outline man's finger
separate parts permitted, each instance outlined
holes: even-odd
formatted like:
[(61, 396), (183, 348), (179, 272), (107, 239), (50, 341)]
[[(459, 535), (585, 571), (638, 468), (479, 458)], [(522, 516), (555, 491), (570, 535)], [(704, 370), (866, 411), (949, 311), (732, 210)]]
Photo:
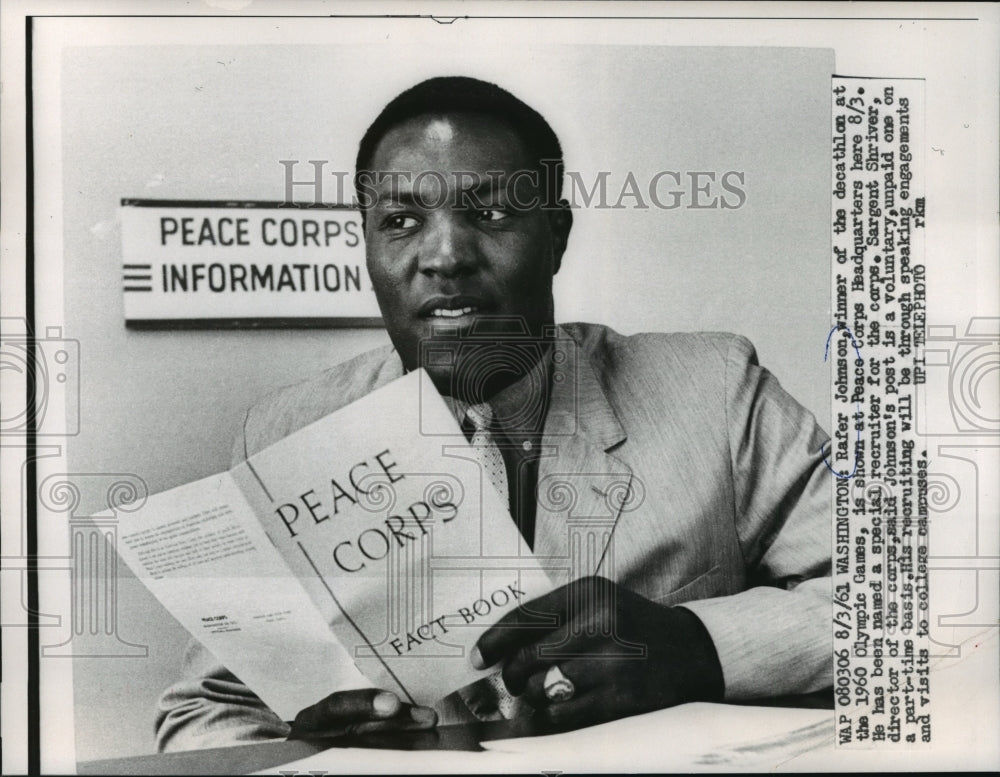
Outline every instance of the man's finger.
[(431, 708), (419, 706), (414, 708), (404, 704), (404, 712), (408, 712), (408, 715), (400, 714), (390, 719), (364, 722), (346, 727), (345, 733), (359, 735), (385, 731), (423, 730), (433, 728), (437, 722), (437, 713)]
[(546, 697), (544, 689), (545, 678), (551, 665), (558, 666), (563, 675), (574, 684), (574, 699), (605, 684), (610, 662), (605, 658), (585, 658), (583, 659), (564, 659), (557, 662), (551, 662), (526, 678), (520, 696), (534, 708), (550, 706), (554, 703)]
[(549, 633), (541, 636), (538, 641), (520, 647), (505, 661), (502, 672), (503, 679), (508, 690), (514, 695), (520, 695), (529, 677), (540, 671), (544, 671), (550, 666), (561, 661), (562, 655), (578, 655), (586, 652), (591, 640), (582, 641), (575, 637), (579, 632), (574, 623), (564, 625)]
[(601, 710), (602, 704), (601, 694), (595, 692), (581, 694), (565, 702), (553, 703), (537, 708), (535, 715), (539, 717), (540, 722), (547, 723), (556, 729), (561, 730), (581, 727), (606, 720), (607, 711)]
[(606, 722), (639, 712), (644, 712), (655, 707), (643, 706), (636, 709), (629, 697), (634, 693), (632, 689), (602, 687), (579, 692), (571, 699), (565, 702), (551, 703), (536, 709), (535, 715), (543, 726), (547, 724), (556, 730), (574, 729)]
[(553, 659), (546, 660), (541, 657), (538, 643), (533, 643), (518, 649), (512, 658), (503, 664), (502, 679), (508, 691), (515, 696), (519, 696), (524, 692), (526, 683), (534, 675), (543, 674), (554, 661)]
[(488, 667), (522, 647), (535, 642), (547, 633), (559, 628), (567, 622), (569, 613), (584, 612), (599, 598), (595, 596), (595, 591), (613, 583), (603, 578), (588, 577), (579, 579), (551, 591), (512, 610), (500, 619), (480, 637), (472, 653), (471, 659), (473, 666), (479, 669)]
[(342, 729), (349, 725), (364, 721), (387, 719), (398, 715), (403, 708), (403, 704), (393, 692), (370, 688), (336, 692), (313, 705), (299, 712), (292, 725), (293, 734), (324, 734)]

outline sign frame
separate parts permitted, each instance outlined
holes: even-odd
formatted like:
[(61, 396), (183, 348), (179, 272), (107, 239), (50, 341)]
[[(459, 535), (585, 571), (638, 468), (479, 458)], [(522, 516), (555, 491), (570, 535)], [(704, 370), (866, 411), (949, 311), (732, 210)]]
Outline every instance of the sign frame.
[[(125, 327), (131, 330), (159, 331), (237, 329), (261, 330), (270, 329), (308, 329), (381, 328), (385, 325), (381, 316), (253, 316), (189, 317), (168, 318), (164, 317), (130, 318), (127, 313), (129, 307), (126, 302)], [(316, 211), (358, 211), (353, 205), (317, 202), (309, 203), (257, 200), (209, 200), (124, 197), (120, 201), (120, 207), (152, 208), (257, 210)], [(145, 293), (151, 289), (140, 284), (145, 280), (152, 280), (152, 264), (141, 264), (126, 255), (123, 231), (122, 262), (122, 295)]]

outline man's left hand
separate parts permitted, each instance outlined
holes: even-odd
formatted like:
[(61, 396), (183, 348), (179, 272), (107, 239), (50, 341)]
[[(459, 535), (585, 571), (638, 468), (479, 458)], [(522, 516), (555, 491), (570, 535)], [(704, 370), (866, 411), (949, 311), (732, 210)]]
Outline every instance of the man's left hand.
[[(603, 577), (581, 578), (516, 608), (480, 637), (472, 661), (481, 668), (503, 661), (503, 679), (510, 693), (523, 696), (540, 714), (559, 727), (580, 727), (692, 701), (720, 701), (724, 693), (722, 672), (712, 639), (699, 619), (688, 609), (659, 605)], [(561, 702), (548, 699), (544, 689), (545, 674), (555, 664), (575, 687), (572, 697)]]

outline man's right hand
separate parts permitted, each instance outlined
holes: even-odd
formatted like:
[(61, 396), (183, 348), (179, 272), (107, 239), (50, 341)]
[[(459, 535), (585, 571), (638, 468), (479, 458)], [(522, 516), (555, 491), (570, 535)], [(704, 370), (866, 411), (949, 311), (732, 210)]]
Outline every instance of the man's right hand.
[(291, 725), (290, 739), (331, 737), (346, 734), (362, 734), (374, 732), (429, 729), (436, 725), (438, 714), (431, 708), (403, 703), (394, 693), (377, 689), (359, 689), (333, 693), (315, 704), (300, 711)]

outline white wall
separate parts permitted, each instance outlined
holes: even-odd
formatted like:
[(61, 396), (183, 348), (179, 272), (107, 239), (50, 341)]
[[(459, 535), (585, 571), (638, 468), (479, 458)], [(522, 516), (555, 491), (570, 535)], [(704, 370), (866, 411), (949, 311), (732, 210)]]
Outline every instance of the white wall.
[[(411, 49), (389, 40), (383, 46), (177, 46), (85, 47), (66, 50), (62, 71), (65, 335), (81, 343), (80, 433), (68, 445), (70, 472), (135, 472), (156, 492), (226, 468), (231, 440), (245, 407), (271, 387), (289, 383), (387, 340), (380, 330), (219, 331), (151, 332), (124, 329), (117, 213), (121, 197), (282, 200), (285, 192), (281, 159), (329, 159), (327, 169), (352, 170), (357, 140), (383, 104), (400, 90), (431, 74), (467, 74), (494, 80), (535, 106), (548, 118), (563, 142), (567, 166), (589, 180), (600, 170), (608, 170), (613, 200), (630, 169), (644, 182), (657, 171), (744, 171), (747, 203), (738, 210), (579, 210), (556, 291), (558, 320), (599, 320), (626, 332), (649, 330), (727, 330), (746, 334), (786, 387), (826, 421), (829, 373), (821, 358), (829, 321), (829, 77), (833, 70), (832, 51), (795, 49), (689, 49), (549, 46), (465, 52)], [(77, 659), (74, 673), (78, 759), (83, 760), (152, 751), (152, 702), (174, 676), (185, 634), (123, 567), (119, 603), (120, 634), (150, 647), (148, 659)], [(86, 494), (81, 510), (100, 509), (101, 494)]]

